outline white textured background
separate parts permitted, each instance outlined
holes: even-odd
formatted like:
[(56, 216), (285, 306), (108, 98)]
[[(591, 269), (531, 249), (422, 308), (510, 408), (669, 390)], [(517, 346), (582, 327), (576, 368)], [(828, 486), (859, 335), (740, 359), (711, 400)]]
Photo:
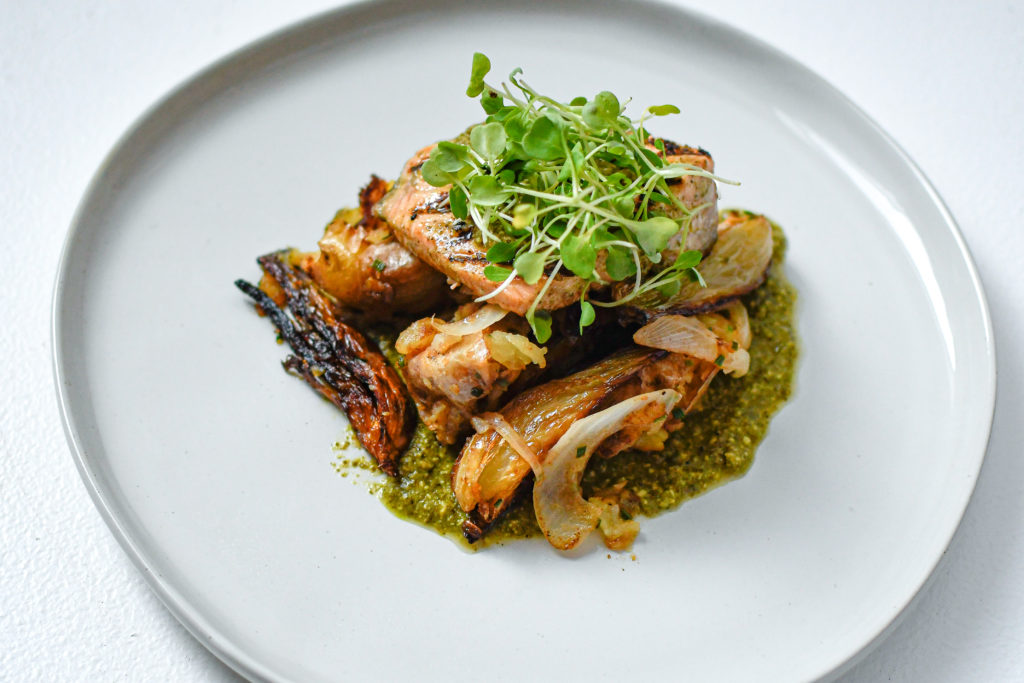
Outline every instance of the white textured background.
[[(52, 283), (64, 234), (89, 178), (118, 137), (147, 106), (207, 63), (278, 27), (332, 6), (322, 0), (189, 0), (38, 2), (0, 1), (0, 409), (0, 680), (221, 681), (236, 678), (173, 620), (108, 532), (78, 477), (59, 423), (52, 385), (48, 331)], [(781, 48), (835, 84), (879, 122), (922, 167), (956, 216), (984, 279), (995, 324), (999, 370), (999, 393), (990, 448), (973, 501), (934, 580), (892, 635), (851, 671), (843, 681), (1024, 681), (1024, 339), (1024, 2), (905, 1), (777, 2), (726, 0), (709, 5), (686, 0), (682, 4), (709, 13)]]

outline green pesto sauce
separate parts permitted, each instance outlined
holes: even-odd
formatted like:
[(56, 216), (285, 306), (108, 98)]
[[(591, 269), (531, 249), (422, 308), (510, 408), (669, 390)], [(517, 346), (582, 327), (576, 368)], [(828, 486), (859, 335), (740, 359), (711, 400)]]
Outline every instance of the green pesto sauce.
[[(795, 327), (796, 291), (785, 278), (783, 265), (786, 243), (782, 230), (773, 223), (774, 247), (773, 264), (764, 284), (745, 298), (753, 339), (750, 349), (750, 371), (741, 379), (720, 374), (710, 385), (701, 410), (686, 416), (684, 426), (670, 436), (662, 452), (627, 451), (611, 459), (592, 459), (583, 478), (584, 495), (622, 483), (639, 497), (642, 515), (653, 516), (668, 511), (712, 488), (744, 474), (752, 464), (755, 451), (766, 434), (772, 417), (791, 395), (798, 350)], [(434, 529), (440, 533), (463, 542), (460, 526), (466, 517), (455, 500), (449, 483), (458, 448), (441, 445), (423, 423), (418, 423), (408, 451), (400, 458), (399, 477), (374, 483), (370, 488), (394, 514)], [(487, 543), (540, 535), (527, 495), (484, 536)], [(400, 356), (393, 350), (391, 334), (374, 334), (385, 355), (401, 371)], [(344, 475), (348, 467), (370, 468), (366, 458), (336, 461), (335, 469)]]

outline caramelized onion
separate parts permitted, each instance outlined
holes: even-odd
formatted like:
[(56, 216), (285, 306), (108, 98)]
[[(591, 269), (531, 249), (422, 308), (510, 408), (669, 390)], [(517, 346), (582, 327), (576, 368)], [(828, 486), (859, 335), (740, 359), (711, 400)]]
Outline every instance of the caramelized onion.
[(740, 347), (744, 349), (749, 349), (752, 339), (752, 334), (750, 326), (748, 313), (743, 303), (739, 301), (734, 301), (725, 309), (729, 317), (736, 329), (736, 338)]
[(687, 282), (671, 300), (649, 310), (688, 314), (717, 310), (759, 286), (763, 281), (771, 261), (773, 250), (772, 228), (769, 220), (763, 216), (741, 212), (732, 211), (723, 213), (723, 219), (719, 226), (718, 238), (707, 257), (697, 266), (707, 286), (703, 286), (698, 282)]
[(534, 451), (523, 438), (504, 418), (500, 413), (488, 412), (473, 417), (471, 422), (477, 433), (483, 433), (491, 429), (497, 432), (514, 451), (528, 464), (535, 473), (540, 471), (539, 459)]
[(548, 452), (537, 475), (533, 493), (535, 511), (538, 523), (549, 543), (557, 549), (567, 550), (577, 546), (596, 526), (602, 511), (602, 506), (583, 499), (580, 482), (585, 468), (596, 448), (606, 439), (625, 427), (636, 413), (657, 406), (661, 415), (669, 413), (681, 396), (675, 390), (665, 389), (635, 396), (575, 422)]
[(681, 353), (704, 360), (714, 361), (719, 354), (719, 338), (697, 318), (679, 315), (667, 315), (656, 319), (641, 328), (634, 334), (633, 339), (638, 345), (661, 349), (677, 353)]
[(491, 304), (487, 304), (464, 318), (448, 323), (440, 323), (435, 320), (432, 324), (439, 332), (449, 335), (458, 337), (467, 335), (484, 330), (504, 318), (508, 312), (498, 306)]
[(542, 368), (546, 367), (545, 349), (532, 343), (524, 335), (497, 330), (488, 334), (488, 347), (494, 360), (511, 370), (521, 370), (531, 363), (535, 364)]
[[(657, 318), (638, 330), (633, 337), (636, 344), (683, 354), (701, 360), (716, 363), (727, 373), (742, 377), (749, 369), (749, 356), (740, 339), (743, 334), (732, 320), (717, 314), (705, 314), (698, 317), (675, 315), (667, 315)], [(745, 308), (738, 304), (745, 319)], [(749, 324), (744, 335), (749, 339)]]

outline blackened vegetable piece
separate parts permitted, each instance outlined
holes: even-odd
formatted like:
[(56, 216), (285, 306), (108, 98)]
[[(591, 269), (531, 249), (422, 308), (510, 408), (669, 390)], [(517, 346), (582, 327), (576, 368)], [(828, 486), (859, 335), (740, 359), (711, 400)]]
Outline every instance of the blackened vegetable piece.
[(404, 385), (381, 353), (357, 330), (339, 319), (333, 303), (304, 272), (290, 264), (288, 250), (265, 255), (257, 259), (265, 274), (259, 288), (241, 279), (234, 282), (277, 327), (281, 338), (289, 344), (293, 352), (282, 362), (286, 370), (302, 378), (319, 393), (346, 413), (361, 443), (387, 474), (396, 477), (398, 457), (409, 441), (411, 417)]

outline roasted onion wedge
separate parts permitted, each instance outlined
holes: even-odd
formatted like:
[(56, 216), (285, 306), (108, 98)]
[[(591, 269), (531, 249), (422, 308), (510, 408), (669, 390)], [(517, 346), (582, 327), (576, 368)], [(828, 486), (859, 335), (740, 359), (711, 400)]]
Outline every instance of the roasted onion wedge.
[(550, 544), (561, 551), (574, 548), (595, 528), (603, 510), (603, 505), (585, 500), (582, 494), (581, 479), (587, 464), (599, 445), (614, 434), (632, 424), (649, 428), (658, 418), (667, 416), (682, 396), (669, 388), (635, 396), (575, 422), (548, 452), (541, 463), (533, 489), (534, 509), (539, 526)]
[[(540, 458), (575, 422), (596, 410), (621, 387), (634, 380), (640, 371), (667, 353), (658, 350), (633, 348), (609, 357), (576, 374), (535, 387), (519, 395), (500, 411), (502, 417)], [(470, 517), (463, 530), (469, 540), (475, 541), (512, 502), (517, 491), (524, 480), (531, 472), (531, 467), (495, 430), (472, 435), (461, 452), (453, 472), (453, 487), (456, 499)]]
[(748, 372), (750, 359), (748, 349), (751, 341), (747, 311), (741, 302), (735, 301), (720, 312), (688, 316), (670, 314), (659, 317), (640, 328), (633, 336), (633, 341), (639, 345), (683, 354), (719, 365), (725, 373), (740, 377)]
[(698, 282), (685, 282), (679, 292), (668, 301), (648, 306), (641, 305), (648, 317), (669, 313), (688, 315), (717, 310), (756, 288), (763, 282), (772, 258), (773, 246), (771, 222), (764, 216), (741, 211), (725, 211), (722, 215), (718, 230), (718, 239), (698, 268), (707, 286), (703, 286)]
[(234, 282), (277, 327), (280, 337), (290, 345), (294, 353), (283, 362), (285, 369), (302, 378), (319, 393), (346, 413), (361, 443), (387, 474), (396, 476), (398, 457), (409, 441), (410, 413), (403, 384), (381, 353), (357, 330), (338, 319), (332, 301), (315, 285), (307, 274), (289, 262), (290, 252), (282, 251), (259, 257), (258, 262), (265, 273), (259, 288), (241, 279)]

